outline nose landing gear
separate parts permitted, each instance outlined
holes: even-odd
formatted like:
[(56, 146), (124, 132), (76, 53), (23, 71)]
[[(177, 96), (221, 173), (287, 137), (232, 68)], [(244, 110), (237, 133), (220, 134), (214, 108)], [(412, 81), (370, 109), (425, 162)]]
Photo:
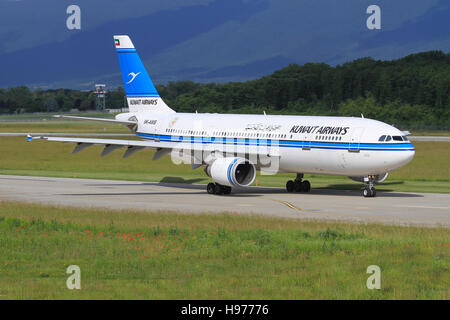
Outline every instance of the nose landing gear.
[(291, 193), (292, 192), (309, 192), (311, 188), (311, 183), (307, 180), (302, 181), (303, 175), (304, 174), (298, 173), (297, 172), (297, 176), (294, 181), (290, 180), (286, 183), (286, 188), (287, 192)]
[(376, 176), (370, 175), (365, 177), (364, 176), (364, 181), (365, 185), (362, 193), (364, 197), (375, 197), (376, 195), (376, 191), (374, 187), (373, 188)]

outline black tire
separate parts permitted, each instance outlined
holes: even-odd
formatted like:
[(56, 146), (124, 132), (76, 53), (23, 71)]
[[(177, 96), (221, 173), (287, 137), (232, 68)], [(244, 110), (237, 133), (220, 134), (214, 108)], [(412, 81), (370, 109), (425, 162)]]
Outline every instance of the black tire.
[(371, 197), (376, 197), (376, 192), (375, 188), (371, 188)]
[(311, 188), (311, 185), (309, 181), (307, 180), (306, 180), (302, 182), (302, 186), (303, 192), (310, 192)]
[(224, 191), (223, 193), (227, 195), (231, 193), (232, 189), (231, 187), (227, 186), (223, 186)]
[(377, 194), (373, 191), (376, 189), (371, 189), (367, 187), (365, 187), (363, 191), (363, 194), (364, 198), (370, 198), (374, 197), (374, 194)]
[(294, 184), (294, 191), (297, 192), (302, 192), (303, 190), (303, 186), (302, 181), (295, 181)]
[(286, 188), (287, 192), (292, 193), (294, 190), (294, 181), (290, 180), (286, 183)]
[(371, 193), (369, 188), (364, 188), (362, 193), (364, 197), (371, 197)]
[(216, 185), (213, 183), (208, 183), (207, 188), (207, 193), (210, 194), (215, 194), (215, 189)]
[(222, 195), (224, 193), (224, 189), (221, 185), (217, 184), (215, 186), (215, 194), (218, 195)]

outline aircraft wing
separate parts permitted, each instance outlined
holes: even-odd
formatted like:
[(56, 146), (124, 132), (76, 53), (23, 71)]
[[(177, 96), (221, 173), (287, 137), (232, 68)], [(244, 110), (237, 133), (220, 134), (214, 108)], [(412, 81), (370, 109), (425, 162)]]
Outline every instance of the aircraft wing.
[(216, 144), (210, 143), (180, 142), (176, 143), (172, 142), (166, 142), (155, 140), (148, 140), (144, 141), (136, 140), (108, 139), (82, 138), (58, 137), (46, 137), (44, 136), (34, 137), (28, 134), (27, 141), (38, 140), (72, 143), (76, 144), (73, 154), (93, 145), (101, 145), (105, 147), (101, 155), (104, 156), (117, 149), (126, 147), (127, 149), (123, 157), (127, 157), (144, 148), (156, 149), (158, 150), (153, 159), (155, 160), (161, 156), (168, 153), (173, 149), (178, 150), (187, 150), (209, 152), (232, 153), (247, 154), (268, 155), (274, 157), (278, 156), (279, 148), (274, 146), (270, 147), (265, 146), (232, 145)]
[(72, 143), (76, 144), (75, 148), (72, 153), (76, 153), (90, 146), (95, 145), (101, 145), (105, 147), (101, 155), (105, 156), (115, 150), (126, 147), (127, 149), (124, 155), (125, 158), (133, 154), (137, 151), (141, 150), (145, 148), (153, 148), (157, 149), (162, 148), (170, 149), (167, 143), (159, 144), (155, 142), (151, 141), (128, 140), (116, 139), (106, 139), (84, 138), (53, 137), (47, 137), (43, 136), (35, 137), (28, 135), (27, 137), (27, 141), (30, 142), (33, 140), (42, 140), (59, 142)]

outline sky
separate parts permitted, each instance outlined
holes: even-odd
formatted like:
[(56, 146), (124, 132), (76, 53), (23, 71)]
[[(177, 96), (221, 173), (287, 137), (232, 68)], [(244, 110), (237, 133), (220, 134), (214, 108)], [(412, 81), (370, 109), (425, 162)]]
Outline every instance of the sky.
[[(116, 34), (128, 34), (132, 39), (152, 78), (158, 83), (181, 80), (204, 82), (244, 81), (261, 77), (292, 63), (324, 62), (334, 66), (363, 57), (385, 60), (392, 60), (417, 52), (435, 50), (450, 52), (450, 1), (446, 0), (278, 0), (129, 0), (125, 1), (111, 0), (0, 0), (0, 87), (23, 85), (32, 87), (89, 89), (97, 82), (103, 82), (112, 87), (120, 85), (121, 79), (112, 36)], [(69, 8), (75, 4), (79, 10), (75, 12)]]

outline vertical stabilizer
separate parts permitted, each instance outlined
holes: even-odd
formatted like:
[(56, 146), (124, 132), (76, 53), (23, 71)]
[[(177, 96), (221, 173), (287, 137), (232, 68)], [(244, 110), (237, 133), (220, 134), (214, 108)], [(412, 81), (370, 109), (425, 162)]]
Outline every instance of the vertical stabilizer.
[(174, 113), (175, 111), (168, 107), (159, 95), (139, 56), (129, 36), (125, 35), (115, 35), (114, 39), (123, 79), (124, 87), (130, 112), (149, 112)]

